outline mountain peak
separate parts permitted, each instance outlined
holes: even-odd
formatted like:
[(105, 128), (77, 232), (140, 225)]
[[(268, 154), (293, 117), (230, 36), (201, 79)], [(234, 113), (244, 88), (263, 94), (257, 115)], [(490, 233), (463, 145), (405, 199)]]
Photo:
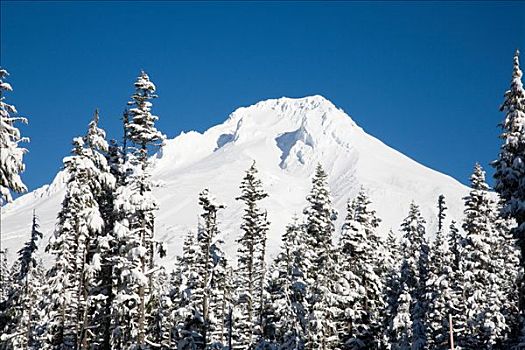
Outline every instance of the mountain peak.
[[(153, 177), (156, 185), (154, 191), (159, 203), (156, 225), (156, 239), (167, 243), (171, 261), (180, 251), (183, 238), (187, 231), (196, 229), (199, 214), (198, 195), (205, 187), (227, 206), (219, 219), (226, 252), (231, 256), (235, 254), (242, 207), (235, 199), (239, 194), (239, 185), (245, 172), (255, 159), (265, 190), (270, 194), (263, 204), (271, 222), (268, 245), (270, 256), (277, 252), (286, 225), (294, 214), (301, 213), (305, 205), (305, 198), (311, 186), (311, 176), (319, 162), (328, 174), (334, 204), (340, 213), (337, 227), (341, 225), (348, 199), (353, 198), (362, 186), (367, 189), (374, 206), (382, 220), (380, 231), (386, 234), (389, 229), (396, 229), (412, 201), (419, 203), (431, 228), (436, 214), (435, 202), (440, 194), (447, 196), (450, 218), (459, 220), (462, 214), (461, 199), (466, 193), (466, 188), (451, 178), (425, 167), (384, 144), (358, 127), (346, 113), (322, 96), (316, 95), (299, 98), (285, 97), (267, 100), (235, 110), (225, 122), (203, 132), (188, 132), (168, 141), (154, 161)], [(35, 208), (41, 219), (41, 226), (47, 238), (52, 232), (64, 193), (63, 174), (57, 177), (56, 184), (23, 196), (5, 208), (6, 247), (15, 253), (20, 247), (23, 238), (29, 232), (31, 212)]]

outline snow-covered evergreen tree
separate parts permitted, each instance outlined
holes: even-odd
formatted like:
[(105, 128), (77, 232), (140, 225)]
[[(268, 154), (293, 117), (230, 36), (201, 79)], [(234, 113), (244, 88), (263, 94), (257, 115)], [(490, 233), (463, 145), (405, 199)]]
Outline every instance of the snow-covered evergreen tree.
[[(522, 80), (523, 73), (520, 68), (519, 57), (519, 51), (515, 51), (512, 77), (509, 91), (505, 91), (505, 97), (500, 109), (505, 115), (505, 120), (501, 123), (502, 131), (500, 137), (503, 141), (497, 160), (493, 162), (495, 183), (494, 188), (500, 195), (503, 203), (502, 214), (506, 217), (511, 217), (515, 219), (518, 225), (512, 230), (521, 249), (521, 262), (522, 270), (525, 266), (525, 150), (525, 91)], [(525, 310), (525, 284), (522, 278), (519, 283), (520, 289), (520, 306), (522, 322), (522, 343), (525, 347)]]
[[(30, 140), (22, 136), (19, 130), (15, 125), (16, 122), (27, 123), (27, 118), (16, 116), (17, 111), (14, 105), (9, 104), (5, 102), (5, 93), (13, 90), (11, 85), (5, 80), (9, 74), (6, 70), (0, 67), (0, 211), (3, 204), (12, 200), (12, 196), (11, 192), (22, 193), (28, 190), (21, 179), (20, 174), (25, 168), (23, 161), (23, 156), (28, 151), (19, 144)], [(0, 302), (7, 294), (4, 287), (4, 277), (8, 272), (0, 262)], [(0, 230), (0, 253), (5, 252), (2, 248), (1, 229)]]
[(202, 224), (198, 234), (197, 240), (200, 250), (196, 266), (196, 272), (200, 278), (198, 286), (194, 293), (198, 295), (198, 315), (203, 319), (202, 331), (203, 342), (205, 346), (221, 342), (224, 338), (224, 333), (225, 329), (224, 324), (226, 317), (226, 307), (223, 308), (226, 273), (226, 267), (224, 254), (220, 248), (221, 241), (216, 240), (219, 233), (217, 225), (217, 212), (225, 207), (222, 204), (218, 203), (214, 197), (210, 195), (209, 191), (206, 189), (199, 194), (199, 203), (202, 207), (203, 213), (201, 214)]
[(110, 336), (111, 292), (112, 278), (111, 280), (112, 259), (115, 249), (115, 241), (112, 235), (114, 219), (114, 212), (113, 203), (118, 174), (115, 170), (109, 144), (106, 140), (106, 133), (99, 125), (99, 114), (96, 110), (84, 139), (85, 147), (84, 154), (95, 166), (97, 170), (94, 176), (89, 179), (89, 187), (97, 203), (103, 223), (101, 230), (96, 236), (93, 235), (86, 240), (86, 253), (82, 260), (81, 272), (85, 281), (85, 294), (86, 304), (81, 328), (85, 330), (81, 335), (82, 347), (85, 348), (89, 345), (94, 346), (109, 347)]
[(78, 137), (73, 140), (73, 155), (64, 159), (65, 168), (69, 176), (65, 195), (54, 234), (46, 249), (55, 256), (55, 261), (48, 273), (48, 289), (46, 293), (51, 298), (46, 308), (50, 318), (45, 326), (49, 347), (60, 346), (66, 349), (75, 348), (80, 345), (79, 340), (82, 336), (82, 324), (85, 316), (87, 296), (86, 271), (86, 260), (91, 237), (96, 237), (101, 231), (104, 225), (95, 196), (91, 188), (92, 180), (98, 178), (99, 170), (89, 155), (83, 138)]
[(172, 290), (172, 300), (173, 304), (172, 317), (174, 325), (174, 342), (178, 349), (191, 349), (202, 346), (200, 331), (195, 333), (194, 328), (201, 329), (203, 322), (202, 317), (198, 317), (197, 313), (199, 302), (196, 296), (199, 295), (193, 291), (199, 287), (200, 283), (199, 281), (200, 277), (197, 272), (197, 260), (200, 253), (200, 249), (196, 241), (197, 235), (193, 232), (188, 232), (185, 238), (183, 246), (182, 255), (177, 263), (175, 274), (171, 280)]
[(391, 333), (391, 325), (398, 309), (398, 299), (400, 292), (400, 280), (401, 254), (398, 239), (392, 230), (390, 230), (384, 242), (384, 256), (381, 263), (382, 269), (383, 292), (384, 306), (381, 317), (382, 323), (381, 348), (388, 348), (390, 345), (390, 339), (394, 339)]
[(454, 272), (459, 270), (459, 264), (461, 256), (461, 252), (463, 240), (464, 239), (459, 230), (456, 223), (453, 219), (449, 227), (448, 236), (448, 245), (451, 256), (451, 261)]
[(16, 107), (5, 102), (5, 92), (13, 91), (11, 85), (5, 81), (9, 73), (4, 69), (0, 68), (0, 164), (0, 204), (12, 201), (11, 191), (18, 193), (26, 192), (27, 189), (20, 177), (20, 173), (24, 171), (23, 156), (27, 150), (18, 145), (22, 142), (28, 142), (27, 138), (21, 136), (19, 129), (15, 125), (16, 122), (27, 123), (27, 118), (16, 116), (17, 112)]
[(513, 220), (505, 219), (500, 215), (501, 211), (500, 203), (497, 203), (495, 211), (494, 228), (497, 233), (493, 247), (492, 259), (498, 262), (501, 267), (498, 272), (498, 276), (501, 281), (501, 288), (500, 301), (503, 315), (509, 328), (510, 335), (505, 338), (510, 338), (503, 341), (504, 346), (511, 347), (520, 334), (519, 299), (520, 283), (523, 270), (520, 264), (520, 250), (516, 240), (511, 233), (515, 223)]
[(332, 349), (338, 342), (336, 320), (340, 315), (339, 300), (338, 296), (340, 281), (339, 263), (338, 254), (332, 243), (332, 238), (335, 230), (334, 223), (338, 214), (333, 207), (327, 180), (327, 174), (319, 163), (312, 180), (312, 189), (307, 197), (308, 205), (303, 212), (307, 218), (305, 224), (307, 255), (311, 263), (308, 267), (307, 276), (307, 283), (309, 287), (308, 296), (309, 313), (306, 332), (306, 349)]
[[(403, 263), (401, 267), (400, 280), (399, 284), (402, 288), (403, 293), (399, 294), (396, 314), (405, 313), (406, 302), (409, 302), (410, 323), (406, 322), (406, 316), (401, 317), (405, 323), (404, 327), (399, 328), (395, 321), (392, 324), (393, 347), (402, 349), (405, 345), (406, 339), (410, 339), (411, 348), (415, 350), (423, 349), (426, 345), (426, 331), (424, 321), (427, 310), (427, 305), (425, 297), (426, 289), (426, 282), (428, 278), (428, 257), (429, 249), (425, 233), (425, 221), (421, 215), (420, 208), (414, 202), (410, 206), (409, 213), (401, 225), (403, 236), (401, 243), (401, 250), (403, 257)], [(408, 324), (410, 324), (410, 331), (405, 334), (400, 334), (396, 327), (405, 331)], [(410, 298), (405, 297), (408, 291)]]
[(163, 144), (165, 136), (156, 129), (155, 122), (159, 118), (151, 113), (152, 104), (150, 100), (156, 97), (155, 92), (156, 88), (145, 72), (141, 72), (135, 83), (135, 91), (129, 104), (129, 121), (125, 124), (126, 136), (133, 144), (127, 156), (124, 168), (127, 174), (123, 185), (117, 189), (114, 205), (116, 218), (113, 234), (118, 248), (113, 266), (113, 292), (115, 296), (112, 303), (112, 346), (126, 348), (133, 346), (144, 347), (146, 343), (146, 306), (149, 302), (155, 270), (154, 264), (155, 244), (153, 237), (154, 233), (154, 211), (158, 208), (151, 191), (152, 187), (149, 158), (149, 151)]
[(380, 221), (374, 210), (370, 208), (371, 203), (364, 189), (362, 189), (354, 200), (348, 204), (348, 213), (342, 228), (342, 233), (339, 245), (341, 252), (341, 269), (346, 279), (347, 285), (343, 307), (345, 311), (342, 321), (341, 340), (348, 349), (377, 348), (381, 339), (381, 312), (385, 306), (383, 295), (384, 291), (381, 268), (381, 257), (384, 251), (383, 243), (378, 235), (377, 231)]
[[(396, 312), (393, 318), (390, 331), (391, 335), (390, 348), (394, 350), (409, 350), (413, 349), (413, 321), (411, 309), (413, 303), (411, 299), (410, 287), (407, 285), (407, 281), (404, 281), (401, 286), (397, 303)], [(402, 266), (402, 269), (407, 268), (405, 260)]]
[(438, 197), (438, 230), (432, 245), (429, 256), (428, 279), (426, 283), (427, 291), (428, 310), (426, 314), (425, 322), (427, 329), (427, 346), (432, 349), (450, 349), (449, 338), (449, 315), (454, 315), (459, 303), (457, 296), (454, 289), (455, 270), (453, 268), (453, 256), (450, 251), (447, 238), (443, 230), (445, 217), (445, 206), (444, 195)]
[(0, 308), (2, 323), (6, 326), (1, 328), (2, 337), (0, 340), (0, 349), (18, 349), (35, 348), (38, 344), (36, 329), (39, 318), (38, 310), (36, 308), (38, 300), (40, 296), (40, 288), (42, 281), (42, 271), (41, 262), (37, 260), (35, 252), (38, 248), (38, 240), (42, 238), (42, 234), (39, 230), (39, 226), (36, 215), (34, 213), (30, 238), (18, 252), (18, 261), (13, 267), (11, 275), (12, 279), (9, 290), (9, 298), (1, 304)]
[(173, 347), (171, 340), (172, 319), (171, 315), (172, 307), (172, 301), (169, 289), (170, 287), (168, 282), (169, 276), (161, 266), (153, 281), (151, 297), (147, 306), (147, 313), (148, 317), (147, 324), (147, 333), (148, 345), (153, 348), (162, 349), (169, 349)]
[(304, 275), (308, 265), (308, 259), (304, 254), (306, 249), (305, 244), (305, 233), (303, 227), (296, 216), (292, 223), (287, 226), (283, 239), (283, 244), (280, 252), (270, 268), (267, 289), (268, 298), (266, 302), (265, 310), (264, 339), (259, 344), (260, 349), (276, 347), (283, 350), (298, 350), (304, 348), (305, 338), (305, 330), (307, 326), (307, 287)]
[(124, 120), (125, 124), (125, 138), (134, 143), (135, 147), (136, 156), (143, 165), (143, 167), (147, 166), (148, 151), (148, 147), (156, 148), (161, 147), (164, 143), (166, 136), (156, 129), (155, 123), (159, 118), (151, 113), (151, 109), (152, 105), (151, 100), (157, 97), (156, 92), (156, 88), (154, 84), (146, 73), (142, 71), (134, 84), (135, 88), (135, 92), (128, 103), (130, 107)]
[(251, 167), (247, 170), (240, 187), (241, 195), (236, 199), (243, 201), (245, 205), (243, 219), (241, 226), (242, 234), (238, 241), (239, 245), (238, 252), (238, 265), (236, 275), (237, 280), (236, 285), (238, 293), (237, 311), (240, 316), (235, 327), (237, 339), (235, 348), (248, 348), (254, 345), (258, 337), (262, 336), (262, 325), (265, 320), (261, 319), (264, 306), (264, 286), (266, 275), (265, 257), (266, 235), (269, 224), (266, 216), (266, 212), (261, 209), (259, 202), (268, 196), (263, 189), (261, 180), (257, 178), (257, 170), (254, 162)]
[(489, 192), (489, 188), (485, 181), (485, 173), (479, 164), (475, 165), (471, 180), (471, 190), (465, 200), (465, 216), (463, 227), (466, 234), (460, 261), (460, 270), (463, 278), (462, 285), (462, 298), (464, 302), (464, 308), (462, 312), (465, 318), (464, 325), (458, 324), (465, 330), (460, 336), (460, 345), (467, 348), (496, 348), (501, 345), (502, 339), (508, 335), (509, 329), (501, 306), (502, 281), (498, 274), (503, 267), (501, 260), (495, 259), (495, 253), (498, 249), (498, 233), (495, 229), (495, 208)]

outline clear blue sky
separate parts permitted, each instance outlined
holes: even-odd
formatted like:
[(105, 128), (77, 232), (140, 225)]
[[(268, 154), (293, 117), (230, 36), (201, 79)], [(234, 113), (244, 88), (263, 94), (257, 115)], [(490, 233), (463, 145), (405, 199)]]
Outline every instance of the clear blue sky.
[(514, 49), (521, 48), (525, 67), (525, 2), (302, 2), (66, 2), (35, 2), (1, 1), (1, 64), (11, 72), (10, 81), (16, 91), (7, 97), (31, 123), (22, 132), (31, 138), (24, 179), (31, 190), (50, 181), (61, 165), (62, 157), (68, 154), (72, 137), (83, 134), (95, 107), (101, 110), (102, 123), (111, 137), (121, 137), (119, 118), (132, 91), (132, 84), (141, 67), (146, 70), (158, 87), (159, 98), (155, 101), (154, 110), (161, 118), (158, 125), (170, 138), (185, 130), (203, 130), (224, 120), (235, 108), (265, 99), (284, 96), (297, 97), (314, 94), (323, 95), (345, 110), (368, 132), (423, 164), (451, 175), (466, 184), (474, 162), (479, 161), (484, 165), (496, 157), (499, 145), (497, 125), (504, 116), (498, 111), (504, 91), (509, 87)]

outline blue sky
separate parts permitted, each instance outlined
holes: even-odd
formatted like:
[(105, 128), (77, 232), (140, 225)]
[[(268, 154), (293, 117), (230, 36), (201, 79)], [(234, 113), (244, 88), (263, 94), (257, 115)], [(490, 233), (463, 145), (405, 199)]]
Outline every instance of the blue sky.
[(510, 81), (514, 49), (521, 48), (525, 67), (525, 2), (251, 2), (65, 2), (37, 2), (1, 1), (1, 64), (11, 72), (10, 82), (16, 90), (7, 97), (31, 123), (22, 130), (31, 140), (24, 179), (31, 190), (51, 180), (69, 151), (72, 137), (83, 134), (95, 108), (100, 108), (103, 126), (111, 137), (121, 137), (120, 115), (133, 90), (132, 84), (140, 69), (145, 69), (157, 85), (159, 97), (154, 103), (154, 111), (161, 118), (157, 126), (171, 138), (184, 130), (203, 130), (222, 121), (237, 107), (252, 104), (263, 99), (285, 96), (294, 97), (321, 94), (349, 113), (366, 131), (423, 164), (449, 174), (466, 184), (474, 162), (478, 161), (485, 165), (497, 156), (499, 145), (497, 124), (504, 118), (498, 109)]

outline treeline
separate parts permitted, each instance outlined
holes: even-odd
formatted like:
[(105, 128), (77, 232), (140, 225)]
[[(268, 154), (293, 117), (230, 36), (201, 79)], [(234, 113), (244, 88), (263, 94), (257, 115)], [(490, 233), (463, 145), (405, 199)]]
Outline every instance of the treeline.
[[(156, 202), (152, 190), (150, 157), (166, 138), (155, 127), (156, 117), (151, 112), (156, 87), (143, 71), (135, 81), (135, 91), (123, 116), (124, 136), (121, 142), (107, 141), (105, 133), (98, 125), (97, 111), (84, 136), (73, 139), (72, 155), (63, 160), (69, 178), (54, 234), (44, 248), (55, 258), (47, 270), (35, 257), (42, 235), (34, 214), (31, 236), (10, 267), (2, 253), (0, 309), (0, 349), (309, 349), (450, 349), (453, 343), (461, 349), (508, 349), (525, 345), (523, 325), (523, 279), (525, 214), (525, 96), (516, 52), (511, 87), (504, 97), (503, 145), (494, 167), (498, 196), (491, 192), (480, 164), (474, 167), (469, 194), (464, 199), (464, 219), (447, 224), (445, 197), (437, 197), (437, 232), (429, 232), (418, 206), (413, 202), (397, 236), (392, 232), (384, 239), (378, 232), (380, 221), (364, 188), (349, 201), (342, 228), (335, 227), (337, 213), (333, 207), (326, 172), (318, 164), (302, 215), (294, 217), (283, 233), (281, 249), (275, 260), (268, 264), (266, 241), (269, 222), (263, 201), (267, 196), (254, 162), (241, 181), (239, 201), (244, 205), (235, 263), (227, 259), (223, 251), (218, 218), (223, 207), (206, 188), (199, 194), (200, 220), (196, 231), (187, 233), (181, 255), (170, 270), (156, 264), (166, 253), (163, 244), (154, 238)], [(18, 175), (23, 169), (20, 132), (14, 126), (16, 110), (1, 99), (2, 120), (2, 201), (10, 201), (10, 191), (20, 192), (25, 189)], [(10, 91), (2, 70), (0, 89)]]

